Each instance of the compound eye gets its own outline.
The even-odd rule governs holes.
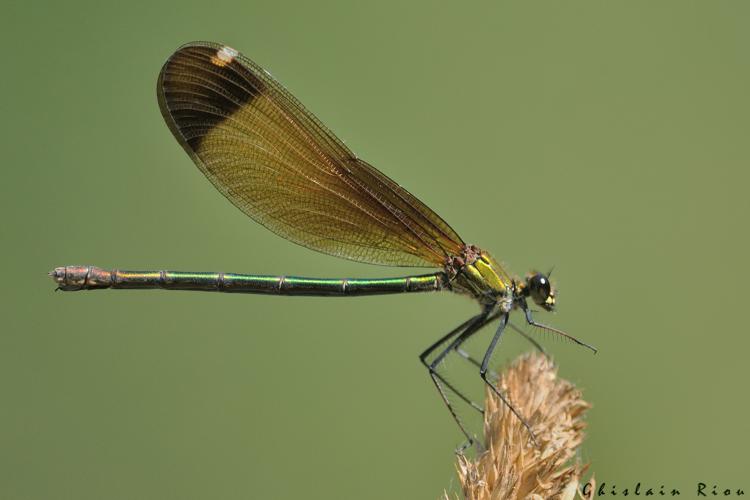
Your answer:
[[[532,276],[529,280],[529,286],[531,297],[537,304],[541,305],[545,303],[551,294],[551,285],[549,280],[545,275],[538,273]]]
[[[530,284],[532,291],[536,293],[545,297],[551,293],[551,286],[548,278],[540,273],[536,273],[532,278]]]

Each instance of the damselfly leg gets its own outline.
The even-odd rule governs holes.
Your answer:
[[[498,397],[524,425],[528,431],[535,445],[538,445],[535,435],[527,421],[501,392],[495,383],[487,378],[487,372],[490,360],[494,351],[498,344],[508,321],[508,312],[501,316],[500,322],[487,350],[484,356],[480,370],[480,375],[483,380]]]
[[[420,360],[428,369],[430,376],[447,408],[469,443],[466,447],[475,442],[475,437],[467,428],[451,402],[447,392],[448,390],[455,394],[470,407],[483,414],[483,407],[473,401],[454,386],[439,370],[446,357],[451,352],[466,338],[480,329],[497,316],[490,314],[492,309],[486,308],[482,312],[466,321],[449,332],[427,348],[420,356]],[[434,359],[430,359],[431,355],[447,343],[449,345],[443,348]]]
[[[519,334],[525,339],[533,345],[539,352],[545,356],[549,356],[548,355],[544,348],[532,337],[521,328],[513,323],[509,321],[507,326]]]
[[[459,358],[469,362],[479,369],[480,377],[512,412],[517,417],[521,420],[535,442],[535,437],[527,422],[504,395],[500,393],[497,387],[497,381],[489,370],[489,363],[496,346],[508,321],[508,315],[493,311],[493,307],[488,307],[479,314],[471,318],[451,331],[429,347],[420,356],[420,360],[428,369],[431,377],[444,403],[468,441],[461,449],[471,446],[476,440],[476,435],[469,430],[451,401],[448,392],[454,394],[470,407],[480,413],[484,414],[484,407],[474,401],[460,390],[447,378],[442,369],[448,356],[454,352],[459,354]],[[500,323],[481,362],[478,361],[461,348],[462,344],[486,325],[499,317]],[[541,346],[522,331],[514,327],[521,334],[541,350]],[[439,353],[434,358],[430,357],[435,352]]]
[[[530,310],[525,304],[522,306],[527,323],[532,326],[551,332],[555,333],[579,345],[587,348],[595,353],[599,352],[596,348],[561,330],[535,321],[532,316]]]
[[[507,327],[509,327],[520,335],[534,346],[539,352],[545,356],[548,356],[547,353],[541,345],[532,337],[521,328],[517,326],[512,322],[508,321]],[[455,349],[458,354],[478,368],[481,368],[481,361],[476,360],[472,355],[459,346]],[[489,374],[492,376],[495,374]]]

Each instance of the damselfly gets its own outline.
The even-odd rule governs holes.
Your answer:
[[[451,391],[480,411],[482,407],[468,400],[442,374],[446,357],[454,353],[476,366],[482,379],[534,435],[526,420],[491,380],[488,373],[489,362],[514,309],[521,310],[527,324],[554,332],[595,351],[592,347],[556,329],[536,322],[529,307],[530,302],[550,312],[555,308],[555,291],[545,273],[533,272],[521,280],[508,273],[487,251],[465,243],[442,218],[402,187],[356,155],[267,72],[229,46],[196,41],[179,48],[164,64],[157,82],[159,107],[171,131],[199,169],[229,201],[257,222],[286,239],[319,252],[370,264],[439,268],[429,274],[380,279],[328,279],[205,272],[142,271],[105,270],[94,266],[60,266],[50,273],[61,290],[126,289],[147,289],[151,288],[288,295],[353,296],[447,290],[475,298],[481,311],[438,340],[420,355],[445,404],[469,441],[475,439],[458,416],[446,391]],[[468,355],[461,348],[467,339],[495,319],[499,323],[482,359]]]

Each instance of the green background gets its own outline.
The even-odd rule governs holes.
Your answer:
[[[742,1],[408,2],[266,2],[217,0],[208,2],[4,2],[0,22],[3,51],[1,112],[3,285],[0,291],[0,499],[433,498],[456,485],[452,449],[462,441],[416,356],[428,343],[477,310],[472,302],[450,294],[342,299],[290,298],[159,292],[55,293],[46,271],[66,264],[324,276],[389,276],[404,271],[340,261],[287,243],[246,218],[210,186],[173,139],[157,109],[154,84],[162,62],[181,43],[201,39],[226,42],[265,66],[359,154],[424,200],[454,226],[464,239],[489,250],[517,273],[553,266],[560,293],[558,314],[538,316],[599,347],[599,355],[545,337],[565,377],[577,383],[594,406],[581,456],[607,484],[679,487],[689,499],[697,481],[750,490],[747,472],[748,424],[748,213],[750,3]],[[504,360],[527,346],[509,335]]]

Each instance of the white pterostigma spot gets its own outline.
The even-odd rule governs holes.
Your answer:
[[[211,62],[216,66],[223,67],[229,64],[238,56],[238,52],[234,49],[228,46],[223,46],[221,49],[217,50],[216,55],[211,58]]]

